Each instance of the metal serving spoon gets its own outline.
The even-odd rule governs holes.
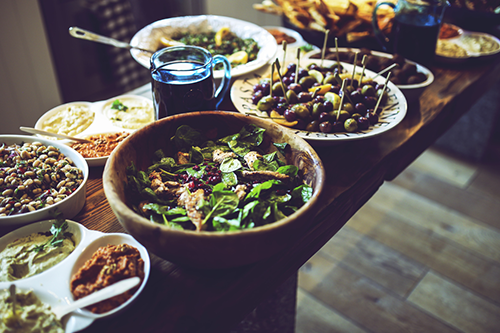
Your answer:
[[[119,295],[136,286],[140,283],[141,279],[138,277],[133,277],[120,281],[98,291],[97,291],[70,304],[65,304],[52,308],[52,311],[55,315],[57,319],[61,319],[61,318],[77,309],[83,308],[88,306],[99,302],[112,297]]]
[[[62,134],[54,133],[46,131],[28,127],[24,127],[22,126],[21,125],[20,130],[31,134],[37,134],[55,137],[63,139],[68,139],[74,141],[88,143],[93,143],[93,141],[86,139],[78,138]]]
[[[130,44],[111,38],[99,35],[83,29],[76,27],[70,27],[69,30],[70,35],[76,38],[88,40],[114,46],[120,48],[130,49],[132,48],[137,49],[141,51],[153,54],[155,51],[150,50],[130,45]]]

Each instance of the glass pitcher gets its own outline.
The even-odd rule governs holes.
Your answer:
[[[433,62],[438,37],[445,9],[450,4],[445,0],[399,0],[396,4],[389,2],[380,2],[375,6],[372,17],[372,23],[375,35],[379,43],[386,51],[399,54],[406,58],[422,64],[429,64]],[[393,8],[395,15],[393,20],[391,33],[388,37],[380,30],[377,20],[377,10],[381,5],[386,5]]]

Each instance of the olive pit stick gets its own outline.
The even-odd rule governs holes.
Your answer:
[[[341,93],[347,95],[347,97],[349,101],[353,106],[355,105],[349,95],[344,89],[342,86],[339,92],[343,92]],[[343,80],[341,78],[338,73],[335,73],[334,76],[338,84],[342,85],[343,84]]]
[[[359,84],[359,86],[362,86],[362,81],[364,76],[365,68],[366,70],[367,55],[365,54],[362,59],[362,65],[363,65],[361,74]]]
[[[345,89],[345,79],[342,81],[341,90],[343,92],[341,98],[337,114],[337,118],[336,121],[339,121],[341,110],[342,110],[343,102],[345,94],[344,87]]]
[[[328,28],[325,32],[324,42],[323,44],[321,60],[321,65],[319,66],[323,67],[323,63],[325,55],[325,53],[327,45],[328,37],[330,31]]]
[[[273,85],[274,69],[275,63],[273,62],[271,66],[271,70],[270,87],[270,96],[273,97],[272,91],[273,89],[272,90]]]
[[[289,99],[286,93],[287,91],[287,89],[284,83],[283,84],[283,79],[280,70],[279,60],[277,58],[275,62],[277,71],[283,92],[284,96],[286,100],[287,104],[290,104]]]
[[[287,43],[285,39],[282,43],[283,47],[283,63],[282,61],[283,66],[285,66],[287,46]]]
[[[338,47],[338,39],[336,36],[335,40],[336,56],[337,61],[337,65],[338,73],[342,72],[341,71],[340,65],[340,61]]]
[[[297,48],[297,62],[296,66],[295,75],[294,83],[297,84],[298,82],[298,75],[300,64],[300,52],[301,52],[300,48]]]
[[[377,108],[378,108],[381,101],[385,92],[391,73],[389,73],[385,81],[384,85],[382,89],[382,93],[381,93],[375,106],[374,109],[373,113],[374,115],[377,114]]]
[[[399,64],[395,63],[391,65],[377,73],[373,78],[375,78],[385,73],[398,65]]]
[[[355,52],[354,60],[353,65],[353,69],[352,78],[350,84],[351,88],[353,85],[354,80],[355,76],[355,72],[356,70],[357,60],[358,52]]]

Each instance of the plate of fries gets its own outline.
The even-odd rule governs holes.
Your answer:
[[[321,32],[329,31],[329,36],[345,37],[348,43],[356,42],[372,35],[372,16],[373,10],[377,2],[376,0],[275,0],[276,3],[270,0],[265,0],[259,4],[254,4],[254,9],[264,12],[283,16],[294,26],[300,29]],[[391,25],[391,21],[394,16],[394,12],[384,6],[377,11],[377,19],[380,27],[386,33],[390,31]]]

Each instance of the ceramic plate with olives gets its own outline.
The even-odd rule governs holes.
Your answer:
[[[271,83],[271,65],[242,77],[235,81],[231,89],[231,99],[237,110],[241,113],[270,119],[293,130],[300,136],[313,144],[331,144],[342,141],[349,141],[367,138],[384,133],[401,122],[407,111],[407,102],[402,92],[391,82],[366,68],[362,76],[362,67],[357,66],[353,77],[354,65],[329,60],[305,59],[300,61],[298,69],[296,63],[290,62],[281,68],[281,80],[275,72]],[[344,82],[344,91],[340,88]],[[284,92],[281,83],[286,87]]]

